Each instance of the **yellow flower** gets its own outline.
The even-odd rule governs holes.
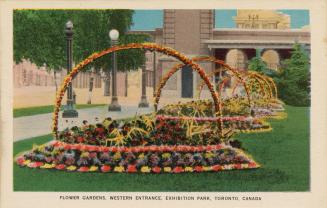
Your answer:
[[[87,152],[82,152],[80,157],[88,157],[89,155],[89,153]]]
[[[48,169],[56,167],[55,166],[55,164],[51,164],[47,163],[40,167],[40,168],[44,169]]]
[[[203,166],[203,171],[210,171],[211,169],[211,167],[207,166]]]
[[[70,166],[66,168],[68,171],[72,171],[76,170],[76,166],[72,166],[74,165]]]
[[[114,172],[120,172],[120,173],[125,171],[125,168],[122,166],[117,166],[114,168]]]
[[[193,168],[191,167],[185,167],[184,171],[187,172],[193,172]]]
[[[116,152],[114,155],[114,159],[116,160],[121,159],[121,153],[120,152]]]
[[[163,155],[162,153],[162,158],[170,158],[171,156],[171,154],[169,153],[164,153]]]
[[[141,169],[141,172],[145,173],[149,173],[151,170],[152,169],[147,166],[143,166]]]
[[[210,158],[214,157],[214,154],[212,152],[208,152],[206,153],[205,154],[205,158]]]
[[[31,160],[26,160],[22,163],[25,165],[29,165],[27,164],[31,163]]]
[[[171,172],[171,167],[164,167],[164,172]]]
[[[143,159],[145,157],[144,154],[145,153],[140,153],[142,154],[139,154],[138,158]]]
[[[248,164],[241,164],[241,168],[244,169],[244,168],[248,168]]]
[[[89,170],[91,172],[99,170],[98,169],[98,167],[96,166],[91,166]]]

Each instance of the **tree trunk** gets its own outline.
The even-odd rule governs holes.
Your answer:
[[[54,81],[56,93],[58,90],[58,86],[57,81],[56,70],[53,71],[54,75]]]

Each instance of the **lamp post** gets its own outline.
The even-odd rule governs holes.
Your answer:
[[[113,64],[112,73],[112,98],[111,103],[108,108],[108,111],[121,111],[121,107],[118,102],[117,91],[117,63],[116,52],[113,52],[112,60]],[[117,45],[119,36],[119,32],[115,29],[113,29],[109,31],[109,36],[111,41],[111,45],[113,46]]]
[[[156,53],[154,50],[153,55],[153,97],[157,96],[156,95],[156,83],[157,85],[156,80],[156,75],[157,77],[156,72]]]
[[[141,100],[139,104],[140,109],[141,108],[144,108],[149,107],[149,104],[147,100],[146,91],[146,69],[145,65],[146,64],[142,65],[142,81],[141,79],[142,91]]]
[[[66,47],[67,53],[67,75],[72,69],[72,49],[73,29],[73,25],[72,21],[69,20],[66,24],[65,31],[67,42],[67,49]],[[72,87],[72,83],[71,81],[68,85],[67,90],[67,104],[65,109],[63,112],[62,117],[65,118],[69,118],[78,117],[78,113],[74,108],[73,91]]]

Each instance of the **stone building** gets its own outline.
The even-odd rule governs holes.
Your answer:
[[[163,27],[152,30],[130,31],[130,33],[141,34],[149,34],[152,38],[153,42],[173,48],[192,58],[198,56],[212,56],[224,61],[231,66],[239,70],[246,70],[249,60],[259,54],[271,70],[279,70],[281,61],[290,57],[293,44],[296,42],[303,44],[310,54],[310,31],[308,27],[301,29],[291,29],[289,16],[273,10],[238,10],[237,14],[234,18],[236,28],[215,28],[215,10],[168,10],[163,10]],[[38,68],[34,65],[26,61],[18,65],[14,65],[14,87],[37,86],[54,86],[54,78],[53,73],[49,73],[45,67]],[[170,96],[186,98],[194,97],[197,91],[197,87],[200,80],[199,76],[186,66],[183,70],[178,71],[168,82],[163,91],[162,96]],[[165,75],[173,66],[179,63],[176,59],[154,52],[146,52],[146,86],[151,87],[157,85],[161,77]],[[90,76],[95,76],[95,88],[104,88],[104,80],[102,74],[94,74],[86,72],[79,73],[73,81],[73,88],[88,88]],[[126,73],[118,73],[117,79],[118,87],[118,95],[124,96],[127,77]],[[208,62],[201,62],[200,65],[208,72],[215,70],[218,66]],[[58,85],[65,75],[65,69],[57,75]],[[127,85],[137,85],[140,90],[140,80],[139,82]],[[204,95],[210,95],[205,89]],[[135,76],[135,73],[129,75],[127,76]],[[140,77],[140,72],[136,76]]]
[[[171,47],[181,52],[189,57],[201,56],[202,55],[213,56],[225,62],[238,70],[246,70],[248,61],[259,54],[271,70],[279,70],[281,60],[285,59],[290,57],[292,48],[295,42],[303,44],[306,50],[310,53],[310,31],[307,29],[290,29],[290,16],[271,10],[239,10],[234,18],[237,28],[215,28],[215,14],[214,10],[163,10],[163,28],[158,28],[151,31],[130,31],[130,33],[149,34],[156,43]],[[186,66],[185,69],[178,71],[168,82],[163,91],[163,96],[190,97],[194,97],[196,93],[196,89],[199,82],[199,76]],[[151,71],[156,71],[156,83],[170,69],[179,62],[172,58],[151,52],[147,52],[146,70]],[[208,72],[213,71],[217,66],[211,63],[205,62],[199,64]]]
[[[38,67],[34,64],[24,59],[20,64],[14,64],[13,69],[13,80],[14,88],[33,87],[44,87],[42,88],[51,87],[55,87],[55,77],[53,71],[49,71],[46,67]],[[104,88],[104,81],[103,77],[100,73],[84,72],[80,72],[73,80],[73,88],[85,89],[89,88],[90,77],[94,77],[94,85],[93,83],[94,88]],[[122,83],[117,92],[121,96],[125,96],[125,85],[124,85],[126,78],[126,73],[117,72],[117,79],[118,83]],[[56,77],[57,84],[59,87],[66,74],[67,74],[65,69],[57,72]]]
[[[254,29],[290,29],[290,16],[273,10],[238,10],[237,12],[237,16],[233,17],[237,28]]]

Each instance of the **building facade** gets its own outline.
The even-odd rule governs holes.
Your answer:
[[[247,70],[248,61],[259,54],[267,64],[268,68],[275,70],[279,70],[281,61],[290,57],[292,48],[295,42],[302,44],[310,54],[310,31],[307,27],[302,29],[290,29],[290,18],[289,16],[273,10],[239,10],[234,18],[235,23],[238,27],[229,29],[219,28],[214,28],[215,22],[215,17],[214,10],[164,10],[163,28],[158,28],[152,31],[130,31],[130,33],[144,33],[149,34],[156,43],[174,48],[189,57],[204,56],[211,56],[224,61],[231,66],[239,70]],[[186,66],[186,67],[175,74],[167,83],[163,91],[163,96],[172,96],[188,98],[196,96],[197,86],[201,80],[199,76]],[[173,58],[151,52],[147,52],[147,58],[146,67],[148,71],[156,71],[156,82],[170,70],[174,66],[180,62]],[[206,62],[201,62],[200,64],[208,73],[219,67],[214,64]],[[203,93],[209,95],[209,92]]]

